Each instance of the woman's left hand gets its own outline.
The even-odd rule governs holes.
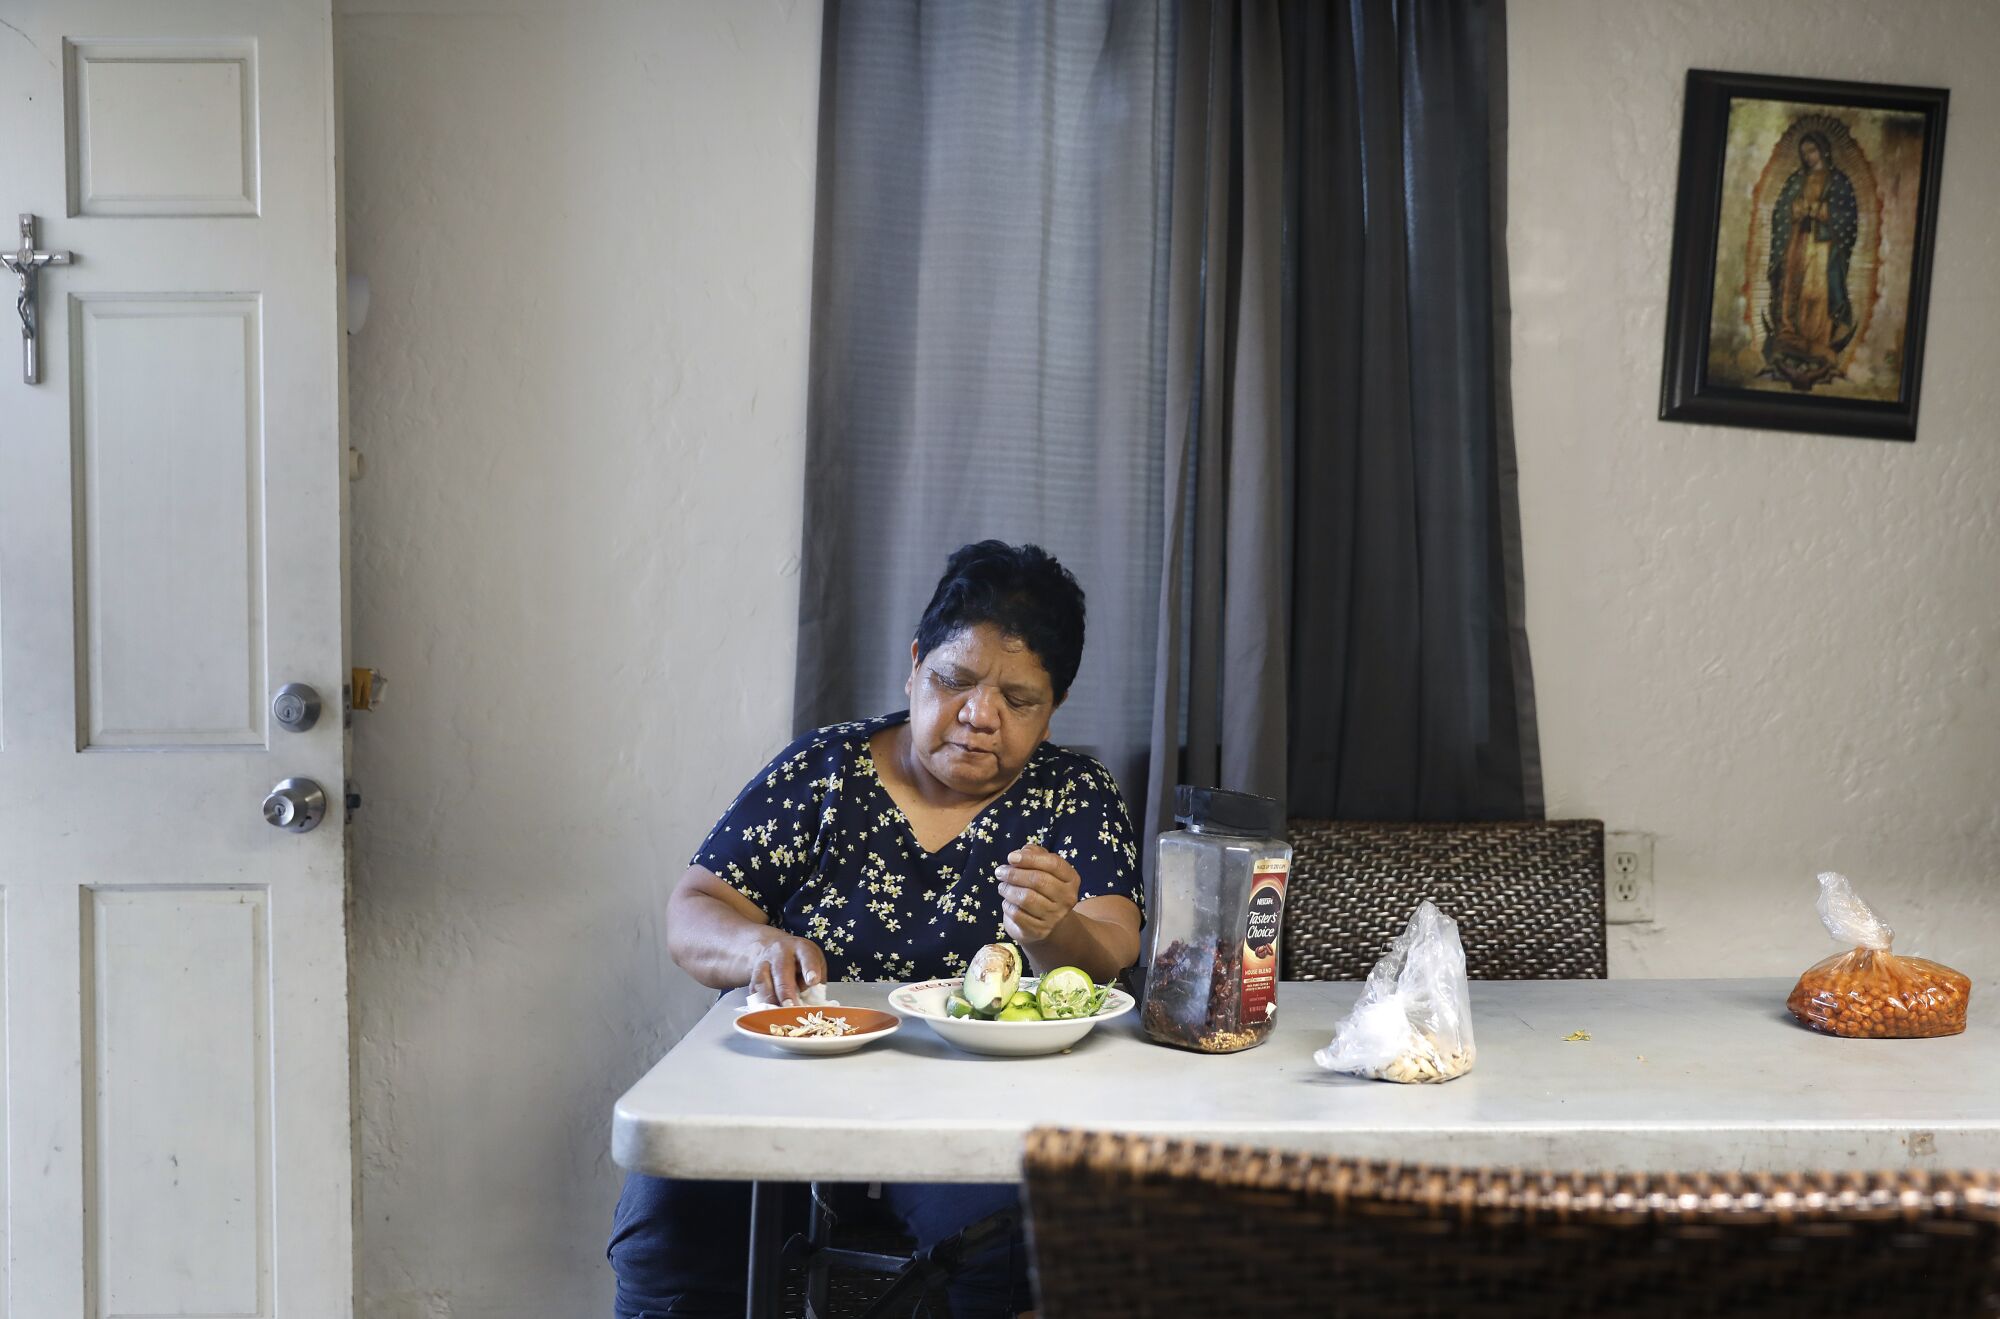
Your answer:
[[[997,868],[996,874],[1003,899],[1003,922],[1008,933],[1021,944],[1036,944],[1048,939],[1056,928],[1067,919],[1079,900],[1080,876],[1066,859],[1033,843],[1009,854],[1008,863]]]

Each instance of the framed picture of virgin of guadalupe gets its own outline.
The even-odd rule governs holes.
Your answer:
[[[1945,90],[1692,70],[1687,77],[1660,417],[1665,420],[1914,440],[1948,95]]]

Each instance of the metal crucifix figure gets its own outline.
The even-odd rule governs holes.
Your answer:
[[[44,267],[70,264],[72,257],[68,252],[36,251],[36,216],[24,213],[19,216],[22,246],[18,252],[0,252],[0,261],[18,280],[17,310],[22,325],[23,359],[23,377],[26,384],[39,384],[37,285],[39,271]]]

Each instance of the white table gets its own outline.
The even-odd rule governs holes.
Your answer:
[[[1470,1074],[1440,1086],[1405,1086],[1330,1075],[1311,1060],[1359,992],[1359,984],[1281,984],[1279,1027],[1261,1047],[1213,1057],[1152,1045],[1139,1034],[1136,1013],[1098,1028],[1070,1054],[1030,1059],[985,1059],[953,1050],[918,1020],[906,1019],[895,1037],[847,1056],[802,1058],[738,1036],[732,1025],[742,991],[726,997],[615,1106],[613,1157],[626,1168],[657,1175],[758,1182],[1016,1181],[1025,1132],[1038,1125],[1120,1129],[1314,1152],[1456,1164],[1645,1171],[2000,1167],[2000,1008],[1977,976],[1965,1034],[1920,1042],[1843,1040],[1802,1029],[1783,1008],[1791,980],[1480,982],[1471,987],[1478,1059]],[[767,1192],[754,1199],[749,1314],[775,1313],[776,1201]],[[834,991],[843,1004],[885,1008],[889,985],[849,984]]]
[[[813,1058],[784,1055],[733,1032],[735,995],[721,1002],[616,1104],[612,1152],[622,1167],[672,1177],[801,1181],[1015,1181],[1025,1132],[1037,1125],[1112,1128],[1311,1151],[1420,1161],[1612,1170],[1939,1168],[2000,1167],[2000,1011],[1987,982],[1976,979],[1966,1034],[1921,1042],[1842,1040],[1804,1030],[1783,1009],[1790,980],[1492,982],[1471,989],[1479,1060],[1470,1074],[1440,1086],[1403,1086],[1328,1075],[1311,1060],[1360,990],[1358,984],[1283,983],[1279,1027],[1260,1048],[1213,1057],[1152,1045],[1139,1034],[1136,1013],[1099,1028],[1069,1055],[1012,1060],[978,1058],[950,1048],[918,1020],[906,1020],[896,1037],[848,1056]],[[884,1008],[888,985],[839,985],[841,1002]],[[1589,1042],[1564,1042],[1577,1029],[1590,1031]]]

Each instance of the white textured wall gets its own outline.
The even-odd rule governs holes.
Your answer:
[[[372,318],[351,343],[352,438],[369,465],[353,494],[354,657],[392,677],[388,707],[356,718],[355,773],[367,800],[354,835],[354,970],[362,1123],[358,1312],[369,1319],[562,1319],[609,1314],[610,1279],[601,1252],[619,1179],[606,1151],[611,1102],[705,1006],[706,994],[667,967],[657,915],[665,887],[754,760],[788,733],[794,642],[819,16],[817,3],[477,3],[470,0],[348,0],[341,21],[351,267],[372,279]]]
[[[1978,0],[1765,0],[1509,0],[1514,381],[1530,623],[1550,811],[1656,832],[1657,925],[1613,930],[1615,975],[1790,974],[1831,948],[1811,909],[1816,869],[1845,869],[1899,931],[1898,945],[1990,971],[2000,948],[2000,379],[1992,351],[2000,318],[2000,89],[2000,6]],[[1661,423],[1657,417],[1684,72],[1690,67],[1941,86],[1952,90],[1918,440],[1915,445]]]

